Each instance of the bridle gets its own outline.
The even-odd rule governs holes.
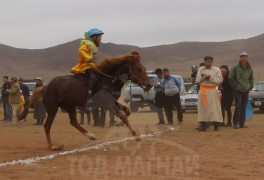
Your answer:
[[[137,84],[141,86],[142,86],[142,81],[143,77],[140,78],[136,77],[132,70],[130,63],[129,65],[131,77],[130,80],[131,78],[131,82],[133,78],[137,80]]]
[[[103,72],[95,66],[93,67],[101,74],[105,76],[113,79],[112,82],[113,84],[116,80],[120,80],[121,82],[125,82],[125,83],[129,81],[129,80],[121,78],[107,74]],[[137,80],[137,84],[141,86],[142,88],[142,81],[143,77],[141,78],[136,77],[132,70],[132,68],[130,64],[129,65],[129,72],[131,75],[131,76],[130,80],[132,81],[132,79],[136,79]]]

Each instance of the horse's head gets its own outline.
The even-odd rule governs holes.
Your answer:
[[[129,75],[129,79],[133,82],[137,84],[142,87],[145,91],[149,91],[153,86],[152,82],[151,81],[146,72],[146,69],[141,62],[141,58],[138,52],[134,50],[135,51],[131,51],[131,52],[129,55],[129,66],[130,66],[128,74]]]
[[[137,51],[133,51],[129,54],[121,55],[117,57],[107,57],[105,58],[98,64],[96,66],[93,70],[96,75],[99,76],[101,75],[118,77],[122,79],[127,80],[127,78],[142,87],[145,91],[149,91],[152,87],[153,86],[151,81],[147,75],[146,70],[146,68],[142,65],[139,54]],[[127,77],[121,77],[121,75],[124,75],[125,73]]]

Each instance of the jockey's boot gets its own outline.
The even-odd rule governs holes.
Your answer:
[[[96,77],[92,71],[88,71],[90,72],[89,76],[90,74],[89,78],[88,91],[87,104],[92,104],[93,102],[92,96],[94,87],[96,83]]]

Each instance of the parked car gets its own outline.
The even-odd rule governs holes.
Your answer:
[[[191,82],[184,82],[185,89],[186,91],[190,89],[193,85],[193,83]]]
[[[142,107],[149,106],[150,106],[151,109],[153,106],[155,95],[154,88],[151,88],[149,92],[144,92],[144,90],[136,84],[132,82],[128,82],[130,83],[127,83],[124,93],[124,100],[126,103],[130,103],[130,110],[133,112],[137,112],[139,107],[144,108]],[[154,77],[155,79],[156,75],[151,73],[148,73],[149,78],[153,79]]]
[[[133,112],[137,112],[138,110],[138,108],[142,108],[148,106],[150,106],[150,110],[154,110],[155,96],[154,86],[149,92],[144,92],[144,90],[136,84],[130,82],[126,85],[124,93],[124,100],[126,103],[130,103],[130,110]],[[181,90],[180,95],[184,95],[185,94],[185,90],[183,78],[181,76],[175,75],[171,75],[173,76],[177,78],[177,79],[181,84]],[[156,76],[157,75],[152,72],[148,72],[148,77],[152,79],[156,77]]]
[[[188,90],[187,93],[188,94],[197,94],[198,92],[198,86],[196,85],[191,86]]]
[[[252,90],[249,94],[249,100],[253,108],[259,108],[260,110],[264,110],[264,82],[259,82],[255,84],[254,85],[254,86]]]
[[[183,110],[184,113],[187,110],[197,110],[198,108],[198,98],[197,89],[197,85],[193,85],[188,91],[185,95],[181,96],[181,102]]]

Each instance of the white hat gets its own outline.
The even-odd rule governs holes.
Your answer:
[[[242,53],[241,51],[240,57],[243,56],[248,56],[248,53],[244,51]]]
[[[35,80],[39,80],[42,81],[42,78],[41,77],[37,77],[36,79],[35,77]]]

